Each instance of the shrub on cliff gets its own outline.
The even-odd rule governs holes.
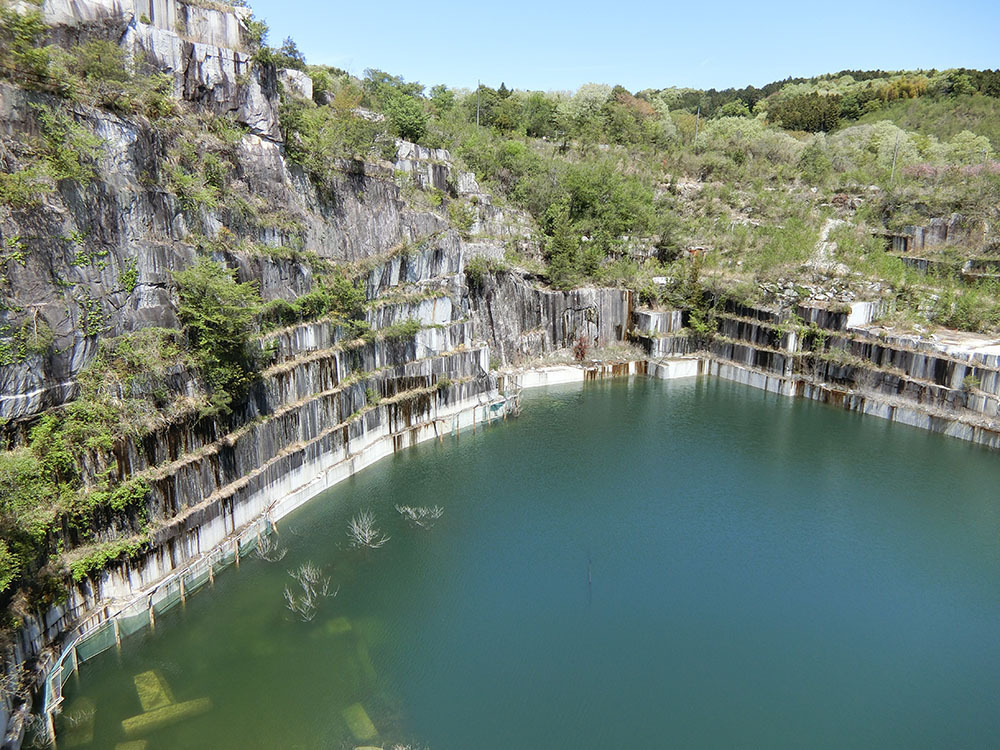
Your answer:
[[[547,242],[546,253],[549,265],[548,274],[550,283],[557,288],[568,289],[578,283],[580,276],[580,243],[579,234],[574,232],[571,226],[567,209],[563,206],[554,209],[556,213],[553,219],[553,231]]]
[[[309,292],[289,301],[281,299],[272,300],[261,307],[260,313],[261,327],[266,330],[288,325],[307,320],[316,320],[330,315],[349,325],[355,325],[363,320],[366,295],[364,285],[352,281],[341,273],[333,273],[324,277],[318,277],[314,288]]]
[[[171,95],[173,83],[172,75],[164,73],[145,74],[136,64],[126,58],[125,51],[114,42],[103,40],[93,40],[53,55],[59,70],[56,74],[71,97],[76,100],[127,115],[139,114],[152,118],[163,118],[176,114],[177,106]]]
[[[330,105],[317,106],[310,102],[290,97],[282,99],[279,117],[288,157],[300,165],[316,180],[327,181],[342,171],[339,159],[364,159],[374,152],[379,142],[385,139],[385,125],[355,113],[360,95],[353,95],[349,89],[340,89]]]
[[[200,257],[193,267],[173,274],[179,297],[178,313],[190,346],[203,377],[210,390],[208,413],[229,413],[233,400],[244,394],[255,375],[258,353],[251,340],[260,300],[255,283],[237,283],[233,271],[208,258]]]
[[[0,75],[28,88],[40,88],[48,90],[52,88],[49,73],[52,47],[42,45],[48,31],[40,11],[35,10],[25,13],[21,13],[3,3],[0,7]]]
[[[0,539],[0,595],[6,590],[16,578],[20,571],[20,563],[18,558],[15,554],[11,552],[6,541]]]
[[[0,201],[16,208],[30,207],[38,203],[42,194],[52,191],[55,182],[68,179],[86,187],[96,176],[95,163],[103,148],[103,141],[74,119],[72,115],[62,107],[31,104],[40,134],[18,143],[18,170],[0,172]]]
[[[133,525],[132,532],[141,531],[149,485],[142,476],[120,483],[111,472],[102,472],[103,457],[123,435],[143,435],[156,426],[158,422],[191,407],[190,394],[171,389],[166,376],[191,367],[176,331],[151,328],[101,342],[98,353],[77,377],[81,395],[62,409],[50,411],[31,428],[28,445],[0,452],[0,537],[6,545],[0,549],[0,605],[9,600],[18,585],[41,602],[54,602],[62,589],[50,575],[52,554],[94,540],[94,533],[111,514]],[[91,478],[86,484],[80,481],[89,472]]]
[[[172,77],[168,74],[156,73],[147,75],[127,58],[123,49],[113,42],[105,40],[93,40],[67,48],[45,44],[49,31],[40,12],[34,10],[22,13],[3,4],[0,8],[0,76],[29,89],[42,90],[94,106],[103,107],[124,114],[141,114],[152,118],[169,116],[176,112],[176,105],[171,96]]]
[[[426,132],[428,117],[421,104],[416,98],[397,94],[389,98],[385,106],[385,110],[395,133],[405,140],[416,142],[421,140]]]

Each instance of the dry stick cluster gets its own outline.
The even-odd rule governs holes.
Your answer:
[[[287,549],[283,547],[279,547],[275,538],[271,536],[258,536],[257,541],[257,553],[260,558],[268,562],[277,562],[284,558],[287,553]]]
[[[374,514],[369,510],[363,510],[353,517],[350,522],[347,533],[352,542],[352,547],[376,549],[381,547],[391,539],[382,533],[375,521]]]
[[[307,562],[288,574],[299,583],[298,589],[286,586],[283,593],[287,608],[306,623],[315,617],[320,599],[337,596],[340,587],[331,590],[331,578],[323,575],[321,569],[311,562]],[[362,510],[350,520],[347,533],[354,548],[378,549],[391,540],[377,525],[374,515],[371,510]],[[431,528],[442,516],[444,511],[440,506],[426,507],[420,506],[416,507],[396,505],[396,511],[411,524],[424,528]],[[287,549],[280,547],[272,537],[257,537],[257,554],[261,559],[276,563],[285,557]]]
[[[441,518],[444,511],[440,506],[427,507],[421,506],[416,507],[396,505],[395,507],[398,513],[406,520],[413,525],[419,526],[423,528],[431,528],[437,520]]]
[[[318,601],[322,598],[336,596],[339,592],[339,587],[331,591],[331,581],[329,577],[323,576],[320,568],[310,562],[306,562],[294,571],[289,571],[289,575],[297,581],[301,589],[300,593],[293,592],[287,585],[284,590],[284,597],[288,608],[305,622],[311,621],[315,617],[318,605]]]

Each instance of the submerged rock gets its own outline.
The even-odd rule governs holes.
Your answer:
[[[341,635],[349,632],[353,629],[350,621],[347,617],[341,616],[327,622],[324,627],[325,633],[332,636]]]
[[[361,741],[367,741],[376,737],[378,733],[375,727],[361,703],[355,703],[342,710],[341,714],[355,739]]]
[[[155,669],[138,674],[134,678],[134,682],[142,708],[148,712],[176,702],[171,690],[160,672]]]
[[[127,737],[149,732],[162,727],[208,712],[212,707],[212,701],[208,698],[200,698],[194,700],[169,704],[122,721],[122,728]]]

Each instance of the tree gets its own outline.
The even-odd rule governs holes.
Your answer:
[[[303,71],[306,69],[306,59],[304,55],[298,48],[294,40],[290,37],[286,37],[282,45],[274,54],[274,62],[277,67],[291,68]]]
[[[418,141],[425,135],[428,116],[419,102],[414,97],[396,93],[386,98],[385,110],[394,132],[402,138],[411,141]]]
[[[767,112],[771,120],[778,122],[786,129],[814,132],[826,132],[835,128],[839,122],[841,108],[839,95],[830,96],[811,93],[786,98],[772,104]]]
[[[15,580],[21,571],[20,561],[16,555],[9,550],[7,542],[0,538],[0,594],[6,591]]]
[[[306,562],[294,571],[289,571],[289,575],[299,583],[301,591],[296,592],[286,586],[283,593],[287,608],[305,622],[309,622],[315,617],[320,599],[327,597],[335,597],[339,592],[339,588],[331,590],[331,581],[329,577],[323,576],[321,570],[311,562]]]
[[[949,162],[960,164],[970,164],[982,162],[993,155],[992,145],[987,137],[975,134],[968,130],[963,130],[954,136],[946,146],[945,155]]]
[[[524,101],[522,119],[527,136],[536,138],[549,137],[556,135],[556,103],[553,99],[538,91],[528,93]]]
[[[376,100],[381,100],[391,92],[413,97],[421,97],[425,87],[418,82],[406,82],[401,76],[394,76],[378,69],[366,69],[363,85],[365,93]]]
[[[430,101],[435,113],[438,117],[442,116],[453,108],[455,101],[455,93],[443,84],[439,84],[432,87],[430,93]]]
[[[481,85],[465,99],[464,104],[469,121],[473,123],[477,122],[477,113],[480,125],[493,126],[494,112],[499,106],[502,101],[497,91],[485,85]]]
[[[523,107],[520,97],[508,95],[507,97],[501,99],[492,114],[492,118],[491,125],[502,131],[507,132],[521,130],[523,126]]]
[[[30,88],[47,88],[50,84],[52,57],[51,47],[42,44],[49,30],[40,12],[34,9],[23,14],[3,3],[0,7],[0,75],[14,80]]]
[[[741,99],[738,99],[728,102],[717,109],[715,115],[719,116],[750,117],[750,110],[746,103]]]
[[[804,178],[812,183],[821,182],[828,176],[832,169],[832,162],[826,152],[825,141],[825,135],[818,133],[803,151],[798,164]]]
[[[552,207],[552,234],[547,243],[547,256],[549,263],[549,279],[556,288],[571,288],[578,277],[579,261],[579,236],[575,234],[569,217],[569,211],[565,205]]]
[[[375,69],[367,69],[363,87],[369,104],[385,112],[394,133],[407,140],[418,141],[426,133],[427,115],[422,104],[423,86],[417,82],[406,82],[403,78]]]
[[[971,94],[976,93],[976,88],[968,74],[961,72],[955,71],[947,75],[947,93],[955,96],[965,94]]]
[[[611,87],[604,84],[587,83],[581,86],[573,96],[562,101],[559,106],[559,112],[567,125],[578,137],[587,140],[594,140],[598,135],[601,127],[600,116],[603,106],[611,94]]]
[[[399,514],[412,525],[427,529],[431,528],[443,515],[443,508],[436,506],[431,507],[421,506],[416,507],[396,505],[396,509]]]
[[[211,392],[210,413],[229,413],[233,399],[243,395],[254,377],[256,356],[251,344],[253,325],[260,301],[255,283],[237,283],[233,272],[210,258],[200,257],[193,267],[173,274],[179,297],[178,314],[203,376]]]

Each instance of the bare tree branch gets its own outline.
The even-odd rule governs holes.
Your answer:
[[[390,537],[384,535],[376,524],[374,516],[370,510],[363,510],[352,518],[349,525],[348,534],[352,541],[352,546],[373,549],[377,549],[389,541]]]

